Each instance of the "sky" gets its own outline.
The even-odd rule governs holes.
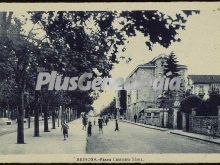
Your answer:
[[[194,15],[189,17],[187,22],[185,31],[180,31],[178,36],[181,38],[181,42],[173,43],[170,47],[166,49],[159,45],[155,45],[152,51],[148,50],[145,44],[146,39],[140,33],[135,37],[130,39],[129,45],[126,45],[127,50],[121,55],[132,57],[132,61],[128,64],[124,62],[117,64],[111,72],[112,78],[115,79],[119,77],[126,77],[134,70],[137,65],[145,63],[162,53],[168,54],[172,51],[174,51],[180,64],[187,65],[188,69],[188,74],[220,74],[220,20],[219,22],[220,14],[220,10],[204,10],[198,15]],[[106,106],[111,102],[115,95],[115,91],[109,91],[109,90],[100,94],[100,97],[95,101],[93,105],[96,111],[99,112],[102,108]],[[169,15],[173,15],[175,13],[170,12]]]

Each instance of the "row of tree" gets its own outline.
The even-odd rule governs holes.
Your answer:
[[[108,115],[112,115],[116,116],[117,115],[116,102],[115,97],[110,103],[110,104],[103,108],[100,113],[101,116]]]

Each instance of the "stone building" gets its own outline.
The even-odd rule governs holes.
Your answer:
[[[153,87],[149,85],[147,86],[142,87],[144,88],[128,90],[127,93],[127,109],[126,113],[127,119],[131,120],[133,122],[135,113],[138,117],[140,122],[144,122],[143,123],[166,127],[168,122],[168,114],[163,112],[166,112],[167,110],[159,108],[158,107],[158,97],[160,97],[162,93],[162,91],[156,91],[152,88]],[[147,63],[140,65],[137,66],[131,73],[128,77],[129,78],[133,78],[140,77],[145,80],[155,80],[155,78],[165,77],[164,76],[164,65],[168,56],[164,54],[160,54],[160,55],[153,59]],[[181,84],[181,88],[185,89],[185,85],[187,80],[187,67],[184,65],[178,65],[180,77],[182,81]]]

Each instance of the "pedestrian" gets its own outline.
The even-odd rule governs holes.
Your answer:
[[[87,118],[84,114],[82,121],[83,125],[83,129],[84,131],[84,127],[86,131],[87,122]]]
[[[63,130],[64,141],[65,139],[66,141],[66,136],[68,139],[68,131],[69,127],[66,123],[62,123],[61,130],[62,131]]]
[[[92,134],[92,124],[90,120],[89,122],[87,132],[88,136],[91,136]]]
[[[108,117],[107,116],[105,120],[106,126],[107,126],[109,119],[108,121]]]
[[[135,124],[137,120],[137,115],[135,113],[134,118]]]
[[[119,131],[119,128],[117,119],[114,121],[116,121],[115,126],[115,131]]]
[[[103,125],[103,119],[99,118],[101,119],[98,119],[99,131],[100,132],[104,133],[103,132],[103,129],[102,131]]]

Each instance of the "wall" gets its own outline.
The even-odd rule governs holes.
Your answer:
[[[209,135],[208,125],[209,126],[214,125],[212,124],[218,125],[218,117],[216,116],[190,116],[190,120],[189,131],[192,132],[202,134]]]
[[[160,117],[156,116],[152,117],[152,118],[147,116],[146,118],[145,116],[145,124],[156,126],[160,126]]]

